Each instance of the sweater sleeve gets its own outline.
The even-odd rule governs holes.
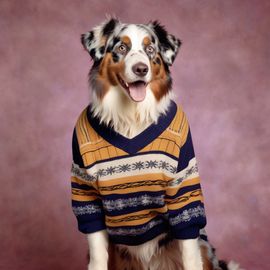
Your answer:
[[[176,177],[168,183],[165,196],[168,208],[169,216],[169,223],[173,237],[177,239],[191,239],[199,237],[199,230],[206,225],[206,221],[203,201],[203,197],[201,189],[200,180],[198,172],[198,168],[194,152],[191,134],[188,124],[187,127],[186,137],[180,149],[180,152]]]
[[[84,165],[82,157],[80,153],[76,131],[75,129],[73,133],[72,145],[73,163],[72,162],[71,177],[72,203],[72,208],[78,222],[78,229],[83,233],[91,233],[102,230],[106,228],[105,224],[104,215],[101,199],[98,190],[94,177],[88,174]]]

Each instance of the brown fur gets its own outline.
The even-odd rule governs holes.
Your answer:
[[[214,270],[213,265],[209,259],[208,254],[208,250],[206,246],[202,246],[200,247],[201,251],[202,258],[203,264],[203,270]]]
[[[115,86],[119,83],[117,78],[117,74],[122,73],[124,69],[125,66],[123,61],[116,63],[113,62],[111,53],[107,53],[104,58],[103,58],[99,68],[97,79],[97,83],[96,88],[98,89],[97,93],[99,94],[99,98],[102,100],[107,92],[108,92],[111,85]]]
[[[165,69],[163,62],[161,59],[161,58],[158,54],[155,59],[150,61],[152,72],[152,79],[150,83],[150,86],[153,92],[153,93],[158,101],[165,95],[167,94],[170,89],[169,90],[168,76]]]
[[[168,266],[170,266],[170,270],[183,270],[183,267],[181,259],[181,251],[180,246],[178,240],[173,240],[168,243],[160,248],[158,252],[153,257],[150,262],[151,266],[155,268],[152,269],[164,270],[168,269]],[[110,243],[109,252],[109,257],[108,270],[147,270],[148,267],[131,255],[127,249]],[[211,261],[211,257],[215,254],[212,254],[211,247],[208,243],[204,245],[202,242],[201,247],[201,252],[203,264],[203,270],[220,270],[220,268],[215,268]],[[163,259],[160,264],[156,264],[159,262],[158,258],[162,257]]]
[[[151,41],[149,37],[145,37],[143,40],[143,43],[145,47],[146,47],[151,44]]]
[[[122,38],[121,36],[121,41],[126,45],[129,47],[131,47],[132,43],[131,45],[131,41],[129,37],[127,36],[123,36]]]
[[[144,269],[141,263],[135,258],[131,256],[129,252],[125,249],[121,249],[116,246],[112,244],[110,244],[109,253],[110,254],[109,259],[108,266],[108,270],[144,270]]]

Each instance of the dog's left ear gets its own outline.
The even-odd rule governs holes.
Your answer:
[[[150,27],[157,37],[159,41],[161,55],[165,63],[169,65],[172,65],[178,52],[181,42],[179,39],[172,35],[167,33],[166,29],[157,21],[152,21],[154,22],[150,22],[147,26]]]
[[[113,33],[115,29],[120,23],[118,19],[112,18],[95,27],[94,29],[86,33],[81,35],[81,42],[84,47],[89,53],[91,57],[94,61],[97,61],[104,57],[106,45],[108,39]]]

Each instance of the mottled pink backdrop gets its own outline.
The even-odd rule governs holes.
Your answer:
[[[1,189],[0,269],[11,270],[62,270],[85,269],[87,244],[84,236],[77,231],[75,218],[71,211],[69,174],[71,162],[71,137],[74,124],[79,113],[89,102],[87,75],[91,62],[80,43],[80,35],[102,21],[107,13],[116,15],[124,22],[145,22],[158,18],[169,30],[184,42],[173,68],[174,90],[188,115],[192,127],[194,143],[202,178],[208,217],[208,233],[221,258],[238,260],[246,270],[265,270],[270,268],[269,250],[270,246],[270,219],[269,215],[270,179],[269,119],[270,109],[269,81],[270,59],[270,5],[268,0],[254,1],[215,0],[205,1],[186,0],[180,1],[136,1],[79,1],[65,0],[21,1],[1,0],[0,5],[0,78],[1,96],[0,103],[1,139],[0,143]]]

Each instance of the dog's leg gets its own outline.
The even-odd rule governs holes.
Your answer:
[[[203,270],[203,265],[202,260],[199,243],[198,238],[196,239],[194,239],[180,240],[180,245],[182,252],[182,258],[183,266],[184,270]]]
[[[107,270],[108,268],[108,236],[106,230],[104,230],[93,233],[87,235],[88,242],[90,255],[90,262],[88,266],[88,270]]]

